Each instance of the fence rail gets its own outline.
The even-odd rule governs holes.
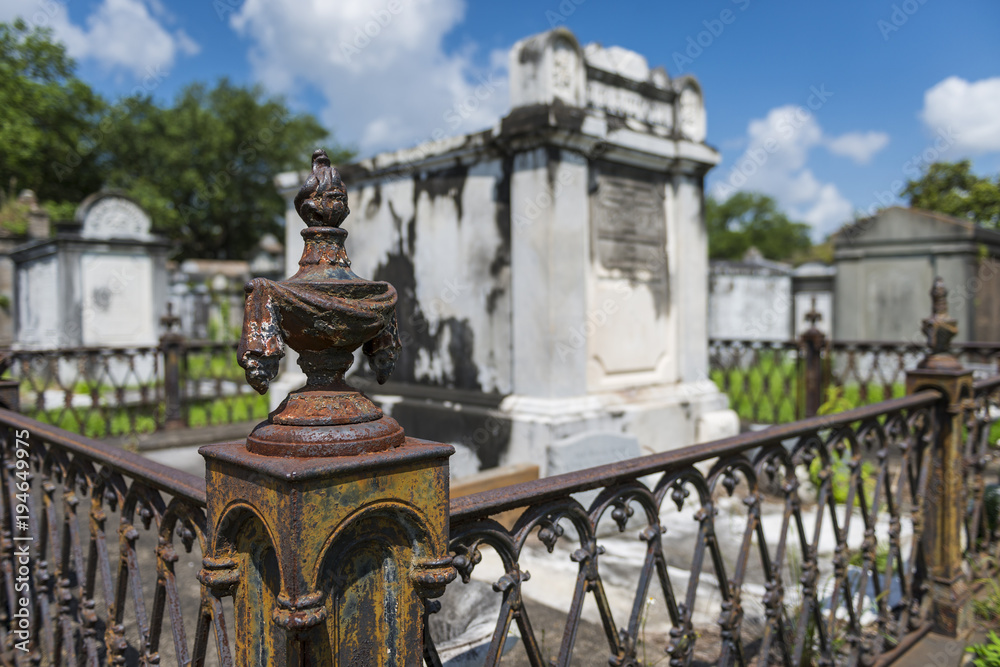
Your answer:
[[[431,601],[425,638],[425,663],[438,666],[447,647],[437,617],[465,613],[461,590],[478,586],[497,599],[478,603],[495,613],[480,658],[485,664],[572,664],[598,657],[575,652],[584,633],[598,629],[611,665],[653,664],[665,655],[673,664],[887,664],[935,625],[930,576],[937,562],[932,497],[947,428],[948,398],[934,389],[908,396],[696,446],[453,499],[450,504],[450,553],[463,582],[451,583],[441,603]],[[3,576],[0,633],[4,664],[47,664],[48,656],[63,656],[61,664],[233,664],[230,599],[196,581],[208,534],[205,481],[8,410],[0,410]],[[976,578],[996,576],[1000,554],[995,492],[999,478],[990,431],[1000,413],[1000,376],[977,382],[961,405],[961,486],[967,492],[954,506],[963,508],[961,554]],[[31,617],[38,620],[25,654],[17,650],[17,551],[26,535],[32,585]],[[546,606],[562,611],[557,628],[543,612]],[[495,517],[514,509],[517,520],[504,526]],[[553,573],[573,579],[566,587],[555,586]]]
[[[484,664],[497,665],[512,625],[516,625],[529,664],[571,664],[585,600],[593,600],[606,636],[609,665],[631,665],[648,650],[650,663],[667,654],[672,664],[822,664],[878,664],[889,660],[929,629],[931,620],[925,600],[924,503],[933,460],[928,451],[937,436],[939,392],[927,391],[828,417],[818,417],[720,441],[455,499],[451,505],[451,549],[463,581],[469,582],[491,557],[498,561],[503,574],[493,587],[503,599]],[[536,566],[545,550],[579,563],[571,599],[551,601],[569,609],[565,630],[547,653],[532,621],[531,586],[522,558],[527,552]],[[604,524],[636,537],[644,556],[635,566],[627,616],[614,611],[607,592],[602,564],[610,561],[617,579],[625,559],[621,542],[602,539]],[[684,520],[696,525],[690,559],[683,558],[666,542],[685,539]],[[497,523],[490,515],[524,507],[512,529]],[[814,501],[806,502],[799,489],[810,476],[818,480]],[[662,606],[659,633],[650,632],[651,605]],[[440,665],[431,631],[426,663]],[[534,600],[546,599],[547,578],[534,592]],[[579,494],[592,489],[599,494],[585,506]],[[558,541],[573,543],[560,551]]]
[[[48,350],[0,350],[9,365],[8,376],[20,382],[21,404],[25,413],[43,422],[91,437],[134,436],[174,427],[232,423],[262,418],[267,415],[267,401],[245,384],[243,370],[236,362],[236,342],[189,341],[167,334],[158,346],[109,348],[83,347]]]
[[[811,347],[807,334],[798,340],[776,341],[718,339],[709,341],[709,361],[710,377],[729,398],[731,407],[738,412],[744,424],[767,424],[786,423],[816,414],[822,405],[822,412],[834,412],[905,395],[905,372],[914,369],[927,351],[926,345],[910,342],[869,340],[853,341],[821,340]],[[967,342],[953,344],[952,349],[964,366],[973,370],[981,377],[1000,371],[1000,343]],[[809,374],[810,365],[814,365],[820,372]]]
[[[13,412],[0,409],[2,514],[3,587],[0,591],[0,642],[3,664],[148,664],[206,664],[206,655],[214,665],[232,664],[222,602],[194,579],[205,546],[207,501],[204,480]],[[216,653],[209,656],[208,647],[214,634]]]

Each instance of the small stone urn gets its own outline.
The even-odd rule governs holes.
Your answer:
[[[364,280],[352,272],[344,243],[348,233],[339,227],[349,213],[346,188],[326,153],[319,149],[312,155],[312,173],[295,198],[295,208],[308,227],[302,231],[304,247],[297,274],[279,283],[258,277],[248,282],[242,335],[237,353],[249,384],[263,395],[276,375],[285,343],[299,354],[298,362],[307,379],[306,385],[292,392],[265,421],[257,425],[246,440],[249,452],[271,456],[342,456],[384,450],[404,444],[403,429],[344,379],[359,346],[369,359],[379,384],[386,382],[400,349],[395,312],[397,293],[390,283]]]

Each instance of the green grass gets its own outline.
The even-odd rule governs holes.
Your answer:
[[[32,413],[28,412],[29,416],[67,431],[93,438],[115,437],[136,434],[146,434],[155,432],[158,420],[156,415],[150,414],[151,410],[160,408],[145,407],[140,413],[137,409],[121,408],[111,409],[106,413],[87,408],[73,410],[61,408]]]
[[[162,421],[165,406],[160,405],[95,408],[89,406],[71,409],[61,408],[29,412],[30,416],[68,431],[95,438],[101,438],[152,433]],[[195,428],[265,418],[269,412],[267,398],[252,392],[232,396],[196,398],[186,402],[185,409],[189,426]],[[206,353],[192,352],[187,357],[182,375],[189,381],[227,379],[242,385],[245,371],[238,365],[234,352],[227,350],[219,353],[210,352]],[[115,387],[80,379],[72,386],[73,393],[90,395],[96,390],[100,397],[114,397]],[[127,387],[136,390],[140,387]]]
[[[798,363],[793,359],[784,358],[784,353],[777,351],[763,350],[758,353],[757,363],[746,368],[714,369],[710,370],[710,377],[729,398],[731,408],[737,412],[741,421],[757,423],[785,423],[795,421],[799,382]]]
[[[227,351],[223,353],[188,353],[186,360],[186,371],[184,375],[189,379],[200,379],[217,378],[230,379],[243,382],[244,376],[244,369],[238,365],[235,351]]]
[[[797,361],[781,351],[763,350],[758,353],[757,363],[746,368],[714,369],[710,370],[710,378],[728,396],[731,408],[736,411],[742,421],[746,423],[776,424],[793,422],[804,413],[798,403],[803,400],[800,390],[801,372]],[[892,383],[888,396],[883,383],[873,382],[863,386],[855,381],[842,386],[833,384],[826,386],[826,406],[833,406],[822,414],[832,414],[906,395],[903,382]],[[996,434],[1000,438],[1000,428]]]
[[[193,428],[266,418],[269,412],[268,397],[254,393],[193,403],[188,406],[188,425]]]

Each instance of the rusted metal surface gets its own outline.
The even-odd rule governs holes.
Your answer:
[[[309,227],[302,231],[304,246],[297,273],[281,283],[258,277],[247,283],[243,333],[237,353],[239,364],[245,368],[247,382],[262,394],[276,375],[286,344],[299,353],[298,363],[308,379],[304,387],[291,393],[279,409],[253,431],[247,441],[248,451],[270,456],[325,456],[354,455],[403,445],[403,429],[371,401],[346,383],[345,376],[354,359],[354,351],[361,347],[383,384],[392,370],[400,348],[396,324],[396,290],[387,282],[363,280],[352,271],[344,244],[348,232],[339,227],[349,213],[346,187],[324,151],[314,152],[312,172],[295,199],[296,210]]]
[[[669,659],[671,665],[690,665],[708,629],[692,619],[706,579],[724,583],[716,613],[719,640],[707,660],[713,664],[871,664],[913,633],[924,632],[931,618],[925,604],[924,505],[941,394],[931,391],[830,417],[819,417],[711,443],[456,499],[451,502],[451,549],[462,580],[469,581],[487,554],[502,561],[505,574],[493,586],[504,599],[485,665],[499,664],[500,650],[512,624],[519,628],[521,646],[531,665],[597,663],[596,656],[574,656],[574,643],[584,604],[594,604],[607,633],[609,665],[638,665],[648,599],[663,607],[673,629],[650,660]],[[572,599],[548,601],[549,605],[569,610],[560,644],[543,654],[541,637],[535,634],[521,588],[528,578],[520,562],[523,549],[533,539],[553,548],[559,540],[572,543],[561,551],[578,563],[577,585]],[[614,616],[602,579],[603,539],[610,527],[636,534],[646,545],[646,558],[637,573],[631,614]],[[665,555],[676,508],[679,517],[691,511],[699,526],[687,576],[681,579]],[[798,493],[813,461],[820,461],[816,504],[806,505]],[[742,624],[746,603],[763,610],[762,630],[750,643]],[[848,495],[843,505],[834,502],[834,467],[846,460]],[[720,502],[734,492],[744,510],[720,526],[716,518]],[[781,506],[781,530],[770,532],[761,521],[761,505]],[[525,508],[513,529],[507,530],[488,516],[519,507]],[[724,528],[737,534],[738,551],[725,553],[716,535]],[[835,540],[835,559],[819,562],[820,536]],[[600,493],[586,508],[570,495],[593,488]],[[861,624],[861,615],[874,604],[875,624]],[[746,579],[749,568],[763,581],[752,587]],[[876,592],[874,602],[858,592],[872,586]],[[879,566],[879,541],[889,554]],[[892,527],[888,535],[875,533],[885,523]],[[426,664],[437,664],[430,648]],[[891,601],[881,591],[898,591]],[[795,590],[795,605],[784,597]],[[861,463],[874,460],[874,470]]]
[[[941,394],[933,389],[916,394],[832,415],[810,418],[787,424],[776,425],[764,430],[744,433],[727,438],[545,478],[457,498],[451,501],[450,515],[453,521],[463,521],[486,517],[501,512],[560,497],[572,493],[600,488],[674,468],[691,466],[697,463],[794,439],[799,440],[823,430],[848,428],[853,422],[874,420],[888,413],[923,410],[935,405],[941,398]]]
[[[186,425],[183,417],[181,395],[181,359],[184,340],[183,336],[174,331],[174,327],[180,324],[180,318],[173,315],[172,304],[168,302],[166,315],[160,318],[160,323],[166,329],[160,339],[160,345],[163,357],[164,377],[164,403],[163,428],[170,430],[184,427]]]
[[[352,272],[344,244],[347,232],[338,227],[349,212],[346,189],[324,151],[314,152],[312,173],[295,200],[296,208],[308,226],[302,233],[305,243],[297,274],[282,282],[254,278],[248,285],[242,338],[236,355],[250,385],[263,394],[275,375],[286,344],[296,350],[308,383],[294,392],[242,442],[202,447],[207,464],[209,549],[200,578],[219,596],[233,596],[236,612],[236,661],[248,665],[414,665],[422,658],[424,602],[439,595],[456,574],[447,547],[448,457],[454,452],[452,446],[406,438],[398,424],[344,380],[355,350],[361,347],[382,383],[390,375],[399,347],[395,317],[396,292],[389,283],[363,280]]]
[[[1000,572],[1000,473],[998,469],[998,434],[995,425],[1000,419],[1000,376],[974,382],[972,398],[963,404],[964,430],[963,454],[964,466],[961,487],[966,495],[959,506],[967,508],[964,526],[965,541],[974,582],[996,577]]]
[[[20,386],[22,412],[36,419],[93,437],[139,435],[161,429],[236,422],[263,417],[267,412],[266,405],[243,380],[243,371],[236,363],[237,342],[188,341],[176,332],[166,331],[157,347],[80,347],[49,350],[3,350],[10,360],[9,374]]]
[[[812,297],[811,310],[804,316],[811,326],[801,335],[803,361],[802,362],[804,406],[804,417],[812,417],[818,413],[823,402],[824,372],[823,353],[826,347],[826,336],[815,326],[822,318],[820,313],[816,309],[816,298]]]
[[[934,624],[937,631],[952,636],[966,636],[971,629],[971,591],[962,542],[963,527],[967,521],[965,478],[968,468],[964,453],[965,447],[963,410],[973,398],[973,375],[971,370],[966,370],[950,350],[950,342],[958,331],[956,321],[948,315],[947,291],[941,278],[936,278],[931,290],[932,314],[923,320],[922,331],[927,339],[927,353],[914,370],[907,373],[906,382],[907,393],[911,393],[931,388],[942,392],[946,398],[938,408],[938,429],[935,446],[931,452],[931,473],[925,501],[928,519],[924,537]]]
[[[206,491],[201,479],[6,410],[0,410],[0,466],[2,576],[6,585],[0,589],[0,661],[4,664],[90,664],[232,664],[222,607],[206,588],[194,585],[188,572],[206,545]],[[28,596],[31,622],[27,637],[16,634],[22,596]],[[208,634],[214,632],[220,641],[209,656]]]
[[[834,409],[843,404],[870,404],[905,394],[905,372],[915,369],[927,352],[927,344],[915,342],[867,340],[853,341],[824,340],[822,345],[804,336],[797,341],[711,340],[709,347],[710,374],[720,389],[729,396],[731,407],[739,412],[744,423],[767,424],[784,423],[810,414],[812,407]],[[1000,372],[1000,343],[962,342],[951,344],[951,349],[960,362],[980,375]]]
[[[984,573],[995,574],[1000,536],[996,514],[988,514],[986,470],[996,479],[988,430],[1000,414],[1000,376],[973,384],[970,372],[948,362],[945,349],[931,345],[927,362],[907,375],[908,396],[825,416],[815,417],[719,441],[453,499],[451,503],[451,552],[464,583],[482,571],[503,573],[492,585],[502,601],[484,664],[497,665],[511,629],[516,627],[522,661],[532,665],[596,664],[603,656],[573,654],[585,605],[596,610],[607,639],[608,665],[671,664],[887,665],[932,629],[961,635],[968,621],[968,579],[962,563],[971,558]],[[569,610],[556,647],[534,628],[527,593],[531,585],[524,558],[539,559],[537,544],[577,564],[576,584],[567,600],[541,594],[547,605]],[[609,527],[634,534],[645,544],[644,559],[636,569],[630,614],[614,608],[602,572],[620,576],[624,556],[613,551]],[[646,626],[650,605],[661,606],[669,628],[650,657]],[[685,507],[699,528],[682,571],[671,533],[684,534]],[[428,630],[425,663],[440,665],[432,631]],[[491,517],[520,509],[518,522],[509,530]],[[711,622],[694,612],[707,594],[715,606]],[[587,505],[580,504],[580,492],[598,492]],[[934,317],[938,324],[948,316],[936,303]],[[802,492],[815,484],[815,499],[807,501]],[[713,598],[708,581],[720,588]],[[960,531],[967,532],[964,552]],[[929,325],[928,336],[940,335]],[[747,614],[756,613],[748,628]]]

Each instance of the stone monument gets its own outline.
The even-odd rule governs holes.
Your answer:
[[[619,48],[581,47],[570,31],[558,29],[520,41],[510,54],[511,111],[492,128],[478,133],[442,139],[340,167],[353,196],[356,224],[365,234],[351,247],[355,270],[395,285],[400,297],[397,311],[401,349],[392,381],[380,388],[368,383],[372,396],[411,434],[470,447],[484,467],[523,461],[539,463],[572,458],[571,445],[583,435],[607,436],[606,462],[735,434],[739,422],[707,374],[707,242],[702,200],[704,175],[720,158],[708,144],[701,86],[689,75],[672,81],[662,68],[650,69],[641,55]],[[290,172],[275,179],[289,201],[285,246],[288,258],[302,253],[293,195],[308,174]],[[283,385],[289,388],[303,384],[300,375]],[[596,462],[588,443],[587,463]]]
[[[15,345],[22,349],[45,349],[81,346],[135,346],[156,345],[158,338],[158,318],[164,312],[167,294],[166,259],[171,244],[151,234],[151,219],[134,201],[117,192],[100,192],[85,199],[76,210],[75,226],[57,231],[54,237],[32,241],[17,248],[10,256],[15,266]]]

